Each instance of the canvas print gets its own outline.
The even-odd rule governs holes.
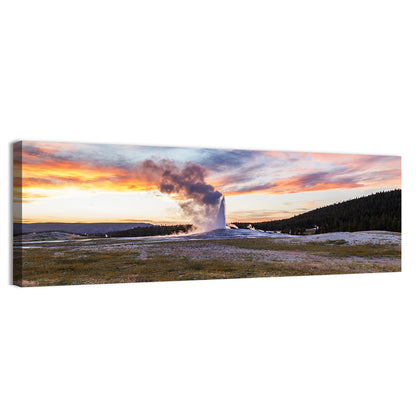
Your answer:
[[[353,273],[396,272],[401,270],[401,160],[399,156],[169,147],[34,141],[20,141],[13,145],[13,283],[20,286],[68,285],[237,278],[348,274]]]

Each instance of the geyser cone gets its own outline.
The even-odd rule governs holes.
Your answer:
[[[220,203],[218,212],[215,224],[215,229],[226,229],[225,212],[225,200],[224,196],[223,196]]]

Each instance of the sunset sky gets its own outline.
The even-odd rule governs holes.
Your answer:
[[[20,169],[19,155],[15,154],[14,173],[15,180],[14,201],[17,205],[22,201],[22,221],[27,222],[46,222],[50,221],[71,222],[147,222],[169,224],[191,222],[190,218],[180,206],[190,195],[169,183],[161,186],[160,181],[168,170],[172,178],[189,181],[194,181],[197,193],[201,188],[210,195],[221,193],[225,196],[227,222],[244,221],[252,222],[262,220],[286,218],[315,208],[384,190],[401,188],[401,158],[396,156],[339,154],[185,148],[103,144],[91,144],[23,141]],[[18,185],[20,176],[22,185],[21,193]]]

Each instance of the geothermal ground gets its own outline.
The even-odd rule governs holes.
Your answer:
[[[248,230],[220,230],[208,233],[161,237],[115,238],[82,238],[68,233],[39,233],[20,236],[14,242],[14,271],[22,286],[35,286],[187,280],[258,277],[384,272],[401,271],[401,234],[381,231],[346,233],[337,233],[303,236],[291,236],[278,233],[266,233]]]

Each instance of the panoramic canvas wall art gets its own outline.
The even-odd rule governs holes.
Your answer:
[[[401,271],[401,157],[394,156],[168,147],[35,141],[20,141],[13,145],[13,283],[22,287],[35,286],[190,280],[383,272]]]

